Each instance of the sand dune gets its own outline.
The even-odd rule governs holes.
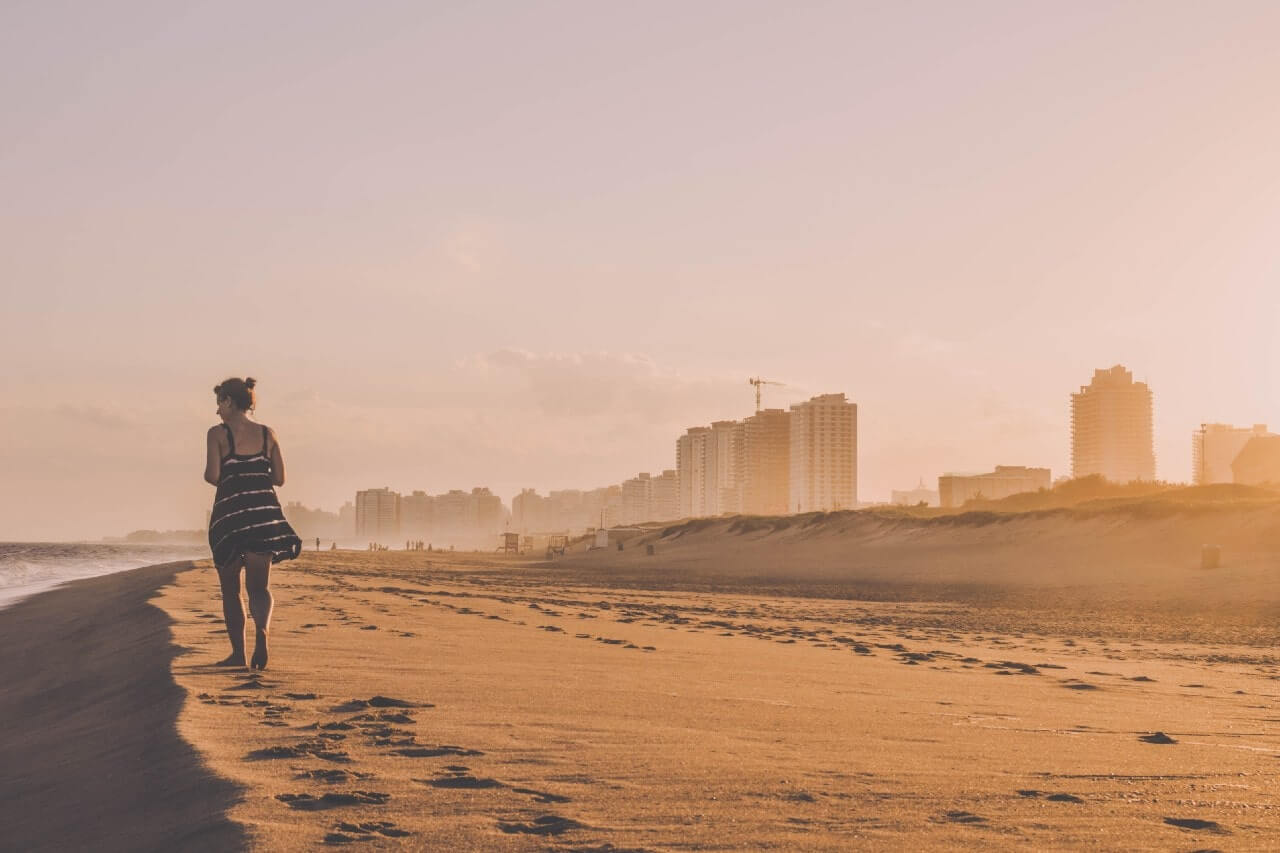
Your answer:
[[[746,586],[782,593],[876,600],[938,600],[968,603],[986,608],[1012,607],[1041,619],[1072,609],[1071,619],[1091,612],[1121,630],[1130,622],[1137,630],[1182,633],[1186,625],[1164,624],[1179,615],[1194,619],[1202,640],[1280,642],[1280,504],[1268,502],[1253,506],[1210,505],[1188,508],[1143,505],[1099,511],[1059,510],[1013,514],[971,513],[920,519],[864,511],[775,518],[741,517],[699,520],[655,528],[626,540],[622,549],[577,550],[555,564],[568,578],[606,572],[612,583],[661,583],[684,588],[732,588]],[[1208,543],[1221,547],[1222,565],[1209,571],[1201,568],[1201,548]]]

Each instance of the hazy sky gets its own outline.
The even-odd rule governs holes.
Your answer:
[[[594,487],[674,465],[674,439],[687,426],[751,413],[753,374],[789,383],[764,391],[769,406],[842,390],[860,405],[860,497],[873,500],[949,470],[988,470],[997,463],[1069,468],[1069,395],[1099,368],[1122,362],[1153,387],[1159,477],[1188,479],[1191,432],[1203,421],[1280,424],[1280,50],[1280,2],[533,2],[7,2],[0,6],[0,389],[0,539],[65,538],[201,525],[213,490],[201,481],[205,429],[215,421],[212,386],[230,374],[259,378],[259,416],[278,430],[290,472],[281,498],[332,509],[370,485],[435,492],[487,484],[507,500],[520,488]]]

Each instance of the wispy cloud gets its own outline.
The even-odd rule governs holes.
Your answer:
[[[138,419],[125,411],[97,406],[64,403],[56,406],[53,410],[53,414],[60,419],[74,425],[99,430],[126,430],[138,426]]]

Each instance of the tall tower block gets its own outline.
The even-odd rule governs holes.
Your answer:
[[[1155,460],[1153,440],[1153,396],[1146,383],[1134,382],[1130,371],[1119,364],[1108,369],[1095,371],[1092,381],[1071,396],[1072,422],[1072,477],[1100,474],[1110,481],[1120,483],[1155,479]]]

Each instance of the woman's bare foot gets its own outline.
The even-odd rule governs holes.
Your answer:
[[[268,660],[268,645],[266,632],[259,631],[256,635],[255,648],[250,664],[251,668],[261,670],[265,670]]]
[[[232,652],[228,657],[213,665],[223,667],[242,667],[247,666],[243,652]]]

